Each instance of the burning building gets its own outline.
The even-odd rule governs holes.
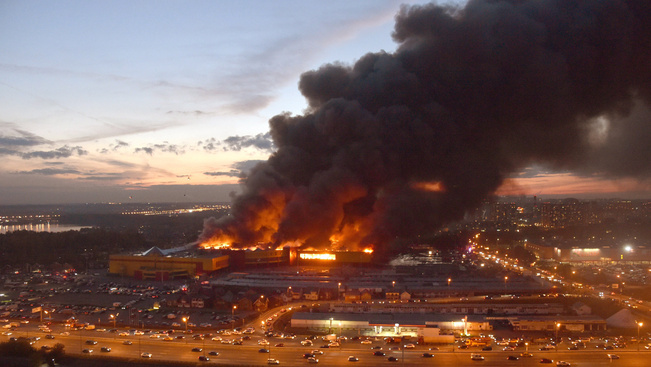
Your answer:
[[[264,162],[257,165],[243,181],[243,193],[234,199],[230,216],[206,221],[200,240],[205,247],[261,248],[276,249],[287,245],[325,250],[374,248],[380,258],[395,240],[433,232],[445,224],[460,219],[498,189],[505,179],[534,163],[556,170],[571,171],[595,177],[629,177],[648,181],[651,170],[651,123],[651,6],[647,0],[470,0],[462,7],[432,4],[402,8],[397,15],[393,38],[399,45],[395,52],[366,53],[354,65],[328,64],[303,74],[298,85],[309,106],[303,115],[278,114],[268,122],[276,151]]]

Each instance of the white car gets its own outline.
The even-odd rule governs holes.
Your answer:
[[[405,348],[408,349],[414,349],[415,347],[415,345],[413,344],[409,344],[405,345]]]
[[[365,344],[369,345],[367,344],[372,344],[372,341],[370,340],[364,340],[360,342],[362,343],[360,344]]]
[[[556,365],[560,367],[569,367],[572,365],[569,362],[565,361],[557,361]]]
[[[620,357],[618,355],[614,354],[609,354],[607,355],[609,359],[619,359]]]
[[[279,360],[270,358],[270,359],[267,360],[267,364],[271,364],[276,365],[280,364]]]
[[[262,339],[258,341],[258,345],[262,345],[266,346],[270,344],[269,343],[267,340],[263,339]]]
[[[141,357],[144,358],[152,358],[152,354],[151,353],[143,352],[142,354],[141,352]]]
[[[484,357],[480,354],[471,354],[471,360],[475,360],[479,361],[484,360]]]
[[[312,346],[313,344],[313,342],[309,340],[303,340],[302,342],[301,340],[301,345],[306,346]]]
[[[307,359],[308,363],[318,363],[319,361],[319,360],[313,357],[311,357]]]
[[[353,356],[349,356],[348,359],[348,361],[353,362],[357,362],[359,359],[357,357]]]

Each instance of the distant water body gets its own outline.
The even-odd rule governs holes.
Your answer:
[[[40,223],[36,224],[30,223],[29,224],[13,225],[0,225],[0,234],[5,234],[10,232],[23,230],[39,232],[63,232],[73,230],[78,231],[83,228],[92,228],[88,226],[80,226],[64,224],[52,223]]]

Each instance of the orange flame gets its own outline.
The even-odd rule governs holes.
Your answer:
[[[417,182],[412,184],[413,188],[422,190],[426,191],[439,192],[445,192],[446,190],[444,184],[440,181],[436,181],[434,182]]]

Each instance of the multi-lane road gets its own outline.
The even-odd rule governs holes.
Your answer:
[[[27,330],[30,337],[37,336],[41,337],[34,345],[37,349],[44,345],[64,344],[67,354],[82,354],[82,349],[92,349],[91,358],[104,358],[110,356],[140,359],[142,353],[151,353],[154,360],[194,362],[209,365],[215,364],[242,365],[266,365],[269,358],[279,359],[281,365],[294,366],[303,366],[309,363],[302,355],[314,349],[320,349],[325,353],[317,356],[320,365],[332,366],[342,364],[354,366],[410,365],[463,366],[546,366],[540,363],[541,357],[554,360],[553,367],[558,360],[568,361],[573,366],[597,366],[648,367],[651,353],[645,350],[638,352],[631,348],[614,351],[605,351],[592,348],[576,351],[532,351],[535,357],[521,358],[516,361],[506,360],[509,355],[519,356],[524,350],[479,352],[454,350],[449,346],[440,351],[429,351],[427,347],[418,346],[414,349],[391,350],[389,346],[378,340],[370,345],[352,341],[344,342],[341,347],[324,349],[319,348],[324,342],[317,340],[313,347],[303,346],[299,343],[303,338],[290,339],[270,338],[270,353],[260,353],[257,341],[263,338],[259,331],[243,345],[224,344],[210,340],[176,339],[172,341],[151,338],[147,335],[122,337],[112,333],[92,331],[73,331],[68,335],[60,335],[60,330],[53,330],[54,339],[44,339],[45,333],[38,331],[32,326],[29,330],[23,325],[11,334],[0,337],[2,341],[10,337],[27,336]],[[374,356],[371,347],[381,347],[386,356]],[[485,359],[481,361],[470,360],[471,353],[480,353]],[[613,360],[608,358],[607,353],[616,353],[621,359]],[[199,362],[198,356],[207,355],[211,360],[207,362]],[[348,356],[358,357],[358,362],[348,362]],[[425,352],[433,353],[434,357],[426,358],[421,355]],[[101,352],[101,347],[111,347],[111,352]],[[86,344],[86,340],[93,340],[98,343],[94,345]],[[392,356],[399,360],[393,363],[387,359]],[[219,352],[218,356],[209,355],[210,351]],[[202,352],[192,351],[193,348],[201,348]],[[131,345],[122,344],[126,340],[131,341]],[[284,343],[283,347],[275,347],[279,343]]]

